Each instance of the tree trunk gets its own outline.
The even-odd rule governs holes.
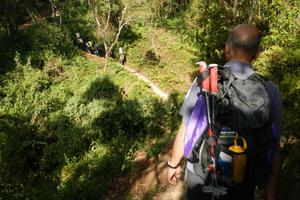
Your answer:
[[[257,0],[253,0],[252,2],[252,6],[250,12],[248,20],[248,24],[250,24],[252,22],[253,16],[255,12],[255,8],[257,3]]]
[[[227,6],[227,2],[226,4],[225,0],[219,0],[219,4],[223,11],[224,12],[224,16],[228,17],[228,12],[227,14],[228,11]]]
[[[5,16],[5,23],[6,35],[8,36],[9,40],[10,43],[12,39],[11,36],[11,31],[10,27],[11,28],[9,15],[8,10],[8,4],[6,1]]]
[[[59,20],[60,18],[59,22],[61,26],[62,24],[62,13],[63,12],[59,11]]]
[[[108,62],[109,54],[111,53],[107,52],[105,54],[105,61],[103,71],[106,71]]]
[[[238,0],[234,0],[233,7],[233,13],[234,19],[233,20],[235,24],[236,21],[237,10]]]
[[[151,39],[152,47],[154,50],[156,59],[160,59],[158,58],[160,57],[154,42],[154,38]]]

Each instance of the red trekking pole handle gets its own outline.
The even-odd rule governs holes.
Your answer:
[[[218,65],[216,64],[211,64],[209,65],[210,79],[210,91],[212,95],[217,96],[218,92]]]
[[[198,64],[198,68],[199,74],[197,77],[198,85],[202,86],[201,87],[201,90],[204,94],[205,102],[207,111],[207,115],[208,123],[209,127],[211,127],[210,107],[209,95],[210,89],[210,79],[209,70],[206,63],[202,61],[197,63]]]

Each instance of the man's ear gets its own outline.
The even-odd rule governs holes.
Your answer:
[[[225,56],[227,61],[229,61],[231,58],[231,49],[228,43],[226,41],[225,48]]]

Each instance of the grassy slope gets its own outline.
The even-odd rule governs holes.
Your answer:
[[[178,33],[161,28],[140,27],[136,27],[135,30],[141,36],[138,40],[128,48],[127,53],[128,63],[137,69],[142,73],[146,74],[152,81],[156,83],[164,90],[168,92],[177,91],[185,93],[189,86],[195,69],[195,64],[197,57],[196,58],[197,51],[189,42],[182,39]]]
[[[43,70],[35,69],[28,64],[17,63],[16,69],[3,77],[4,83],[2,90],[5,97],[0,102],[0,113],[5,113],[3,120],[7,125],[6,130],[0,132],[0,142],[7,146],[3,147],[16,158],[4,158],[0,170],[0,174],[11,174],[14,180],[8,176],[1,180],[1,185],[10,189],[4,191],[4,198],[10,198],[14,199],[31,197],[38,199],[48,198],[57,199],[67,199],[82,198],[99,199],[109,185],[113,184],[113,179],[132,167],[132,154],[135,150],[144,148],[150,156],[156,156],[163,150],[166,139],[159,134],[166,133],[174,133],[178,125],[178,98],[174,97],[164,105],[152,92],[149,87],[122,68],[112,62],[106,73],[97,73],[99,62],[76,57],[70,60],[63,59],[50,55]],[[186,43],[172,32],[156,28],[137,28],[136,31],[142,36],[128,50],[128,59],[130,64],[139,69],[163,89],[168,92],[177,91],[184,95],[191,82],[189,75],[195,70],[194,65],[196,50]],[[36,148],[43,149],[42,155],[37,155],[38,169],[32,169],[32,165],[27,163],[27,159],[30,154],[36,154]],[[21,120],[21,129],[25,129],[29,133],[17,132],[14,127],[17,120]],[[17,175],[12,175],[13,171],[19,171],[20,165],[28,167],[28,173],[23,171]],[[159,62],[151,60],[151,52],[156,52],[159,56]],[[122,137],[136,131],[137,135],[130,139]],[[158,135],[159,139],[153,141],[153,135]],[[147,56],[147,51],[150,51],[150,62]],[[14,159],[19,161],[15,164]],[[116,118],[121,122],[116,122]]]
[[[10,157],[3,157],[0,172],[6,178],[1,180],[1,187],[3,198],[15,199],[22,198],[29,198],[41,199],[45,198],[58,199],[73,199],[77,197],[96,199],[101,198],[107,186],[111,184],[115,177],[131,166],[131,154],[138,144],[142,146],[143,140],[160,128],[155,119],[161,117],[159,113],[155,115],[159,105],[163,106],[157,98],[152,93],[149,87],[122,68],[116,64],[111,63],[109,69],[106,73],[96,73],[100,63],[93,61],[89,61],[80,57],[69,61],[54,58],[50,58],[43,70],[33,69],[28,65],[19,64],[15,71],[10,72],[4,80],[5,85],[1,89],[5,96],[0,102],[0,113],[5,113],[0,119],[5,128],[0,130],[0,141],[5,151],[2,155]],[[39,163],[36,170],[27,160],[33,153],[35,163]],[[27,175],[27,171],[20,171],[20,166],[30,169]],[[37,149],[43,148],[43,155],[37,154]],[[21,127],[21,131],[16,131],[15,126]],[[3,190],[2,186],[9,189]],[[124,139],[126,135],[131,137]],[[133,134],[132,130],[138,132]],[[14,171],[19,173],[13,175]]]

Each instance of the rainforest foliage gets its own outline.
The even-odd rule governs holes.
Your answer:
[[[292,136],[299,138],[300,118],[300,0],[253,0],[249,1],[233,0],[85,0],[72,1],[52,0],[2,0],[0,10],[0,181],[0,199],[101,199],[119,176],[124,175],[135,169],[134,154],[137,150],[146,150],[150,156],[157,156],[172,139],[180,122],[178,112],[184,96],[196,72],[195,62],[202,60],[212,63],[225,64],[223,50],[229,29],[241,23],[252,23],[258,26],[263,36],[260,55],[254,63],[255,69],[260,73],[277,84],[282,93],[283,107],[283,117],[282,146],[283,160],[280,193],[282,199],[299,199],[299,165],[300,153],[299,144],[283,143]],[[170,94],[169,101],[163,101],[154,95],[148,86],[125,70],[118,63],[118,47],[123,47],[129,64],[147,76]],[[76,33],[80,33],[82,39],[86,42],[90,41],[98,48],[100,56],[107,57],[107,62],[84,58],[78,46]]]

